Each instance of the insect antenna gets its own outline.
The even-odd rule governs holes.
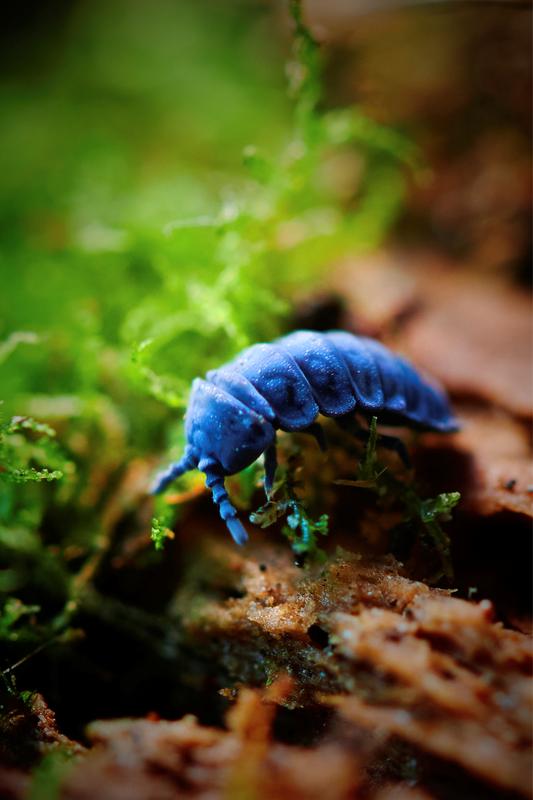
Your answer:
[[[161,492],[172,482],[177,478],[189,471],[197,467],[198,463],[198,458],[192,447],[188,445],[185,450],[184,454],[180,460],[170,465],[166,470],[159,474],[150,490],[151,494],[157,494]]]

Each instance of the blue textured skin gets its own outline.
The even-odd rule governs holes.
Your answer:
[[[151,492],[159,493],[176,478],[188,471],[197,468],[204,472],[215,502],[235,541],[241,545],[248,537],[225,490],[224,477],[241,471],[265,453],[265,487],[268,493],[272,486],[276,465],[275,442],[277,428],[286,431],[309,431],[319,438],[315,421],[319,414],[343,420],[357,413],[367,418],[376,415],[380,424],[404,425],[412,428],[450,433],[458,429],[446,396],[439,387],[422,378],[409,363],[375,340],[340,331],[326,332],[298,331],[268,344],[257,344],[245,350],[231,362],[194,381],[186,417],[187,446],[181,460],[173,464],[157,478]]]

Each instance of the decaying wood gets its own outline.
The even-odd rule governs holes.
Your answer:
[[[484,517],[503,511],[533,518],[533,464],[528,427],[501,409],[481,407],[465,403],[456,405],[464,429],[448,441],[432,436],[425,437],[424,446],[420,453],[420,461],[417,465],[426,473],[439,473],[440,480],[462,492],[461,512]],[[441,466],[454,464],[460,468],[445,470]]]
[[[452,764],[460,777],[453,797],[468,797],[470,789],[460,789],[461,780],[474,782],[479,796],[499,790],[530,797],[531,698],[530,674],[533,656],[530,638],[495,621],[492,603],[461,600],[449,592],[407,578],[392,557],[376,559],[339,550],[325,564],[304,570],[295,566],[286,550],[265,542],[237,551],[228,540],[202,538],[177,596],[174,612],[182,617],[186,641],[217,679],[228,687],[223,694],[238,701],[228,710],[225,728],[204,727],[192,715],[173,722],[156,718],[93,722],[86,733],[92,746],[65,771],[60,796],[63,800],[169,798],[277,797],[388,800],[429,800],[438,796],[423,770],[415,770],[407,784],[401,768],[392,767],[398,747],[409,755],[409,763]],[[274,726],[279,707],[329,711],[329,722],[312,746],[276,741]],[[23,797],[13,789],[10,797]]]
[[[313,574],[303,574],[285,557],[264,551],[241,555],[218,543],[206,546],[206,556],[226,565],[224,591],[243,595],[219,601],[206,597],[187,619],[188,589],[182,593],[180,606],[190,638],[198,649],[213,656],[229,675],[241,680],[261,682],[284,670],[296,679],[291,701],[295,705],[317,702],[334,705],[342,717],[357,724],[416,745],[417,749],[457,765],[488,784],[530,795],[530,764],[532,696],[529,677],[532,663],[531,641],[521,633],[506,629],[496,621],[490,601],[470,602],[403,577],[393,559],[373,561],[342,552]]]
[[[275,743],[272,736],[272,719],[276,708],[290,682],[283,678],[264,692],[244,689],[228,715],[228,730],[201,726],[194,717],[188,716],[177,722],[154,720],[116,720],[91,724],[88,733],[94,747],[90,755],[67,775],[62,792],[64,800],[89,800],[97,796],[103,800],[144,800],[149,797],[163,800],[181,798],[286,797],[319,800],[326,796],[336,800],[353,797],[362,778],[358,762],[345,747],[331,743],[308,749]]]
[[[531,419],[533,412],[533,322],[530,299],[526,293],[504,282],[469,273],[457,265],[431,253],[390,253],[373,259],[367,264],[347,261],[331,274],[332,289],[342,293],[346,308],[344,323],[349,327],[379,335],[389,344],[410,357],[417,366],[426,370],[440,381],[454,397],[467,396],[499,407],[520,418]]]

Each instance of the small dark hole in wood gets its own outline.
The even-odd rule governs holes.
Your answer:
[[[321,649],[326,648],[329,644],[329,634],[322,628],[318,624],[313,624],[308,628],[307,633],[312,643]]]

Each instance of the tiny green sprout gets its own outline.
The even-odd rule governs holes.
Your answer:
[[[155,550],[159,551],[163,550],[168,540],[173,540],[175,536],[173,529],[178,517],[180,513],[179,505],[169,504],[163,495],[159,495],[155,499],[154,515],[151,521],[151,530],[150,537],[154,545]]]
[[[160,519],[155,517],[152,519],[151,532],[151,538],[154,543],[155,549],[159,551],[164,549],[166,541],[174,539],[174,532]]]
[[[294,491],[296,484],[290,469],[280,470],[282,478],[277,482],[268,501],[254,512],[250,514],[250,522],[264,528],[269,527],[280,519],[285,518],[286,522],[281,532],[288,540],[294,553],[298,556],[304,556],[312,560],[321,562],[325,560],[326,556],[323,550],[318,546],[319,536],[327,536],[329,519],[328,514],[322,514],[316,522],[309,515],[304,505],[296,496]]]
[[[298,555],[305,555],[319,561],[324,561],[326,557],[325,553],[318,545],[318,536],[328,536],[329,518],[327,514],[322,514],[317,521],[311,520],[301,502],[293,501],[289,504],[290,512],[287,517],[287,524],[282,531],[289,541],[294,552]]]
[[[451,511],[458,503],[461,496],[459,492],[440,493],[436,498],[424,500],[420,504],[420,518],[425,525],[432,523],[438,520],[443,521],[449,521],[451,518]]]
[[[371,418],[369,429],[369,437],[365,447],[364,453],[362,458],[358,465],[357,480],[368,484],[369,486],[376,485],[379,478],[385,470],[379,466],[376,452],[378,435],[377,430],[377,416]]]
[[[362,488],[373,489],[379,494],[383,494],[385,489],[380,480],[387,468],[383,467],[378,460],[377,451],[378,438],[377,425],[377,417],[373,416],[370,422],[368,439],[365,446],[363,454],[358,464],[356,476],[356,480],[346,479],[341,479],[334,481],[338,485],[345,485],[357,488]]]
[[[34,468],[26,469],[22,468],[10,469],[7,473],[9,479],[14,483],[39,482],[45,481],[49,482],[63,478],[63,472],[60,470],[53,470],[51,471],[45,468],[38,470]]]
[[[453,568],[451,560],[450,544],[449,537],[442,529],[440,523],[449,521],[451,517],[451,511],[458,503],[461,496],[459,492],[440,493],[436,498],[423,500],[416,495],[412,504],[413,516],[408,519],[418,516],[425,532],[440,554],[443,572],[450,581],[453,577]]]
[[[47,466],[37,467],[29,466],[30,461],[41,463],[45,460],[58,462],[61,466],[65,466],[65,459],[59,451],[55,442],[55,431],[46,424],[38,422],[30,417],[14,416],[9,422],[0,424],[0,479],[15,484],[21,484],[31,482],[49,482],[63,478],[63,469],[54,469]]]

